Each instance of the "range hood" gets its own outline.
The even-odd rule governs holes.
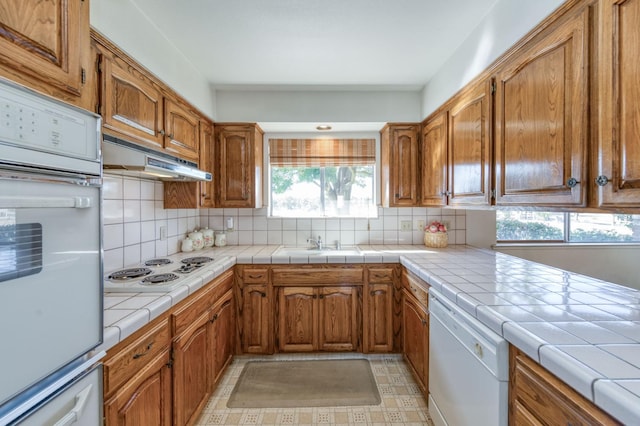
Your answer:
[[[199,170],[195,163],[165,154],[107,135],[103,135],[102,153],[103,157],[103,169],[111,173],[170,181],[212,181],[212,176],[210,172]]]

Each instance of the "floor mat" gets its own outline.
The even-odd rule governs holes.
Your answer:
[[[345,359],[340,360],[278,361],[265,362],[253,361],[246,364],[227,402],[228,408],[276,408],[378,405],[382,401],[368,360],[364,359]]]

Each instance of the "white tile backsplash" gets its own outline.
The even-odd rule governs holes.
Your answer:
[[[267,208],[255,209],[232,208],[220,209],[163,209],[163,182],[104,174],[103,209],[105,229],[105,272],[139,263],[142,260],[174,254],[180,250],[180,242],[193,228],[208,227],[215,230],[225,229],[226,219],[233,218],[234,230],[227,233],[227,245],[280,244],[291,246],[306,246],[308,238],[321,236],[327,245],[334,245],[338,240],[342,245],[367,244],[423,244],[423,232],[414,228],[418,220],[424,221],[425,225],[434,220],[449,222],[450,227],[449,244],[466,244],[466,214],[465,210],[416,207],[412,208],[378,208],[378,218],[269,218]],[[409,220],[412,224],[412,231],[400,231],[400,220]],[[160,240],[160,227],[167,227],[167,240]]]

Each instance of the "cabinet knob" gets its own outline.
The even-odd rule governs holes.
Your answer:
[[[159,132],[159,134],[163,136],[165,135],[165,132],[162,128]]]
[[[175,138],[174,137],[174,135],[172,132],[171,135],[170,133],[168,137],[171,139]]]
[[[421,322],[423,326],[426,326],[427,325],[427,321],[425,319],[421,319]]]
[[[319,295],[319,298],[322,299],[324,298],[324,295]]]
[[[265,292],[261,292],[261,297],[265,298],[267,296]]]
[[[573,188],[579,184],[580,184],[580,181],[572,177],[567,180],[567,185],[569,188]]]
[[[604,186],[610,181],[609,178],[603,175],[600,175],[596,177],[595,182],[598,186]]]

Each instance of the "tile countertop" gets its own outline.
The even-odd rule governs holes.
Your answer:
[[[167,293],[106,293],[104,301],[104,343],[96,350],[107,350],[235,264],[330,263],[401,263],[472,315],[541,364],[598,406],[626,424],[638,424],[640,420],[640,291],[489,250],[454,245],[443,249],[432,249],[422,246],[360,246],[361,256],[309,256],[277,257],[271,255],[280,246],[230,246],[199,251],[198,255],[208,255],[221,260],[203,268],[186,283]],[[185,257],[177,253],[176,258]]]

